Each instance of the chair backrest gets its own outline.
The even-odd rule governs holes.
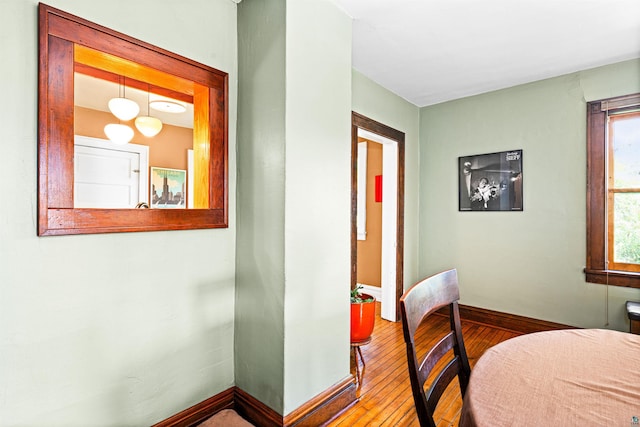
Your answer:
[[[438,401],[449,384],[457,375],[463,398],[466,391],[471,370],[469,364],[462,336],[458,305],[459,291],[456,269],[452,269],[426,278],[413,285],[400,299],[400,304],[404,335],[406,346],[410,380],[416,409],[421,426],[435,426],[433,415]],[[448,333],[419,360],[416,353],[416,331],[423,320],[439,309],[449,306],[450,327]],[[427,393],[423,386],[436,366],[443,366],[439,372],[434,372],[435,378],[430,384]],[[438,363],[441,359],[445,359],[453,348],[453,354],[448,362]],[[419,346],[422,354],[423,346]]]

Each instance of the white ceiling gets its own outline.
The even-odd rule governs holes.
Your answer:
[[[353,18],[353,67],[369,78],[417,106],[425,106],[604,65],[640,57],[640,0],[332,0]]]

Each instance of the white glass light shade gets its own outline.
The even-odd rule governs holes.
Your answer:
[[[178,102],[169,100],[163,100],[159,100],[153,101],[149,104],[151,108],[160,111],[170,113],[182,113],[186,111],[186,107],[182,104]]]
[[[159,119],[154,117],[148,116],[140,116],[136,118],[135,123],[136,128],[146,137],[152,137],[158,134],[162,129],[163,124]]]
[[[134,133],[133,129],[128,126],[120,124],[107,124],[104,129],[104,131],[109,140],[116,144],[120,145],[124,145],[128,143],[133,139]]]
[[[123,121],[127,121],[132,119],[139,113],[140,109],[137,103],[129,99],[120,97],[118,98],[112,98],[108,103],[109,110],[118,118]]]

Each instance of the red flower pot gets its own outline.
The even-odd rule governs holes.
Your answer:
[[[362,298],[365,299],[372,298],[372,302],[351,303],[351,343],[365,341],[370,338],[374,327],[375,319],[375,311],[376,307],[374,298],[366,294],[362,294]]]

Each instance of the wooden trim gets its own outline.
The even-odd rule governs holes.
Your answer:
[[[222,209],[176,209],[172,210],[150,209],[119,209],[115,210],[103,209],[52,209],[47,209],[47,221],[45,225],[47,232],[41,235],[59,235],[82,234],[86,233],[86,229],[90,228],[92,233],[130,232],[139,231],[155,231],[166,230],[167,221],[171,222],[171,230],[182,230],[204,228],[221,228],[226,226],[224,222],[225,214]],[[109,215],[109,223],[102,222],[102,218]],[[94,225],[98,223],[102,224],[100,226]]]
[[[351,288],[355,288],[357,280],[357,230],[356,226],[357,208],[357,159],[358,127],[397,142],[398,154],[397,198],[396,263],[396,287],[395,291],[396,321],[400,320],[400,308],[399,301],[404,291],[403,263],[404,257],[404,219],[405,179],[405,134],[397,130],[352,111],[352,151],[351,210]]]
[[[356,394],[356,387],[353,376],[349,376],[307,402],[286,416],[284,418],[283,426],[290,427],[313,427],[322,425],[335,417],[356,403],[357,399]]]
[[[39,3],[39,79],[38,122],[38,236],[56,235],[193,229],[228,227],[228,74],[56,9]],[[209,123],[208,133],[198,131],[199,143],[206,145],[201,152],[210,156],[197,164],[208,163],[208,168],[199,168],[207,186],[204,190],[202,209],[181,209],[174,213],[167,209],[147,209],[143,210],[127,209],[75,209],[73,198],[74,111],[73,98],[74,51],[89,53],[89,48],[119,57],[122,64],[139,64],[148,70],[157,70],[179,78],[168,79],[193,82],[205,86],[209,91],[207,110],[198,129]],[[165,81],[155,74],[158,79],[151,82],[159,84]],[[177,86],[168,88],[182,92]]]
[[[396,321],[400,320],[400,299],[404,291],[404,277],[403,272],[404,250],[404,215],[405,185],[405,137],[403,132],[398,141],[398,190],[397,220],[396,222],[397,226],[396,253],[396,290],[395,294],[396,308]]]
[[[352,123],[358,127],[368,130],[372,132],[386,137],[393,140],[400,141],[404,141],[405,137],[404,133],[367,117],[356,112],[352,112]]]
[[[606,151],[605,142],[606,114],[601,111],[599,102],[587,103],[587,214],[587,249],[586,269],[605,269],[605,234],[606,220],[604,216],[604,209],[606,197],[605,155]]]
[[[193,95],[189,95],[173,90],[136,79],[128,77],[122,77],[117,74],[80,63],[76,61],[74,65],[74,70],[75,72],[113,83],[118,84],[122,83],[128,87],[132,87],[143,91],[175,99],[191,104],[193,104]],[[193,89],[193,82],[190,88]]]
[[[460,319],[486,325],[492,327],[525,334],[550,330],[573,329],[576,327],[528,317],[464,305],[459,305]],[[448,306],[438,310],[438,314],[448,316]]]
[[[591,283],[640,288],[640,274],[612,269],[614,266],[611,262],[607,263],[607,256],[608,236],[611,232],[611,229],[608,234],[607,207],[613,204],[607,202],[607,186],[608,178],[606,172],[607,152],[608,148],[606,139],[608,127],[605,104],[614,105],[618,99],[629,100],[629,96],[596,101],[587,103],[587,173],[586,240],[586,251],[585,280]],[[609,114],[627,110],[622,108],[617,111],[609,110]]]
[[[635,95],[630,95],[613,98],[601,101],[601,111],[616,110],[624,109],[637,108],[640,104],[640,94],[633,94]]]
[[[60,78],[61,74],[73,76],[73,44],[55,37],[48,37],[48,46],[49,57],[54,59],[56,67],[47,66],[46,91],[42,91],[48,103],[48,111],[41,113],[40,117],[46,116],[44,130],[47,136],[41,145],[44,146],[43,151],[47,153],[46,161],[48,165],[47,186],[42,188],[39,193],[46,191],[43,203],[49,208],[73,208],[73,181],[69,182],[67,177],[69,169],[73,171],[74,159],[74,112],[73,79]]]
[[[208,87],[193,82],[194,89],[193,146],[194,168],[194,177],[193,177],[195,193],[191,195],[195,209],[207,209],[210,205],[210,184],[209,180],[210,176],[209,166],[211,155],[211,151],[209,142],[211,137],[210,132],[210,91]]]
[[[228,213],[229,185],[228,178],[229,174],[228,153],[229,112],[227,107],[229,98],[228,87],[228,75],[225,75],[223,88],[211,88],[210,99],[212,104],[210,110],[211,130],[211,161],[209,170],[210,174],[209,180],[211,187],[209,208],[222,208],[224,215],[223,222],[225,226],[228,226]]]
[[[241,389],[234,386],[208,399],[178,413],[152,426],[155,427],[192,427],[224,409],[233,409],[241,416],[258,427],[312,427],[324,424],[356,403],[356,388],[353,376],[349,376],[315,397],[285,417]]]
[[[234,409],[234,398],[235,392],[234,388],[230,388],[208,399],[182,411],[175,415],[152,426],[155,427],[189,427],[201,422],[218,412],[224,409]]]
[[[640,288],[640,273],[625,272],[610,270],[589,269],[585,268],[586,282],[605,285],[611,285],[634,288]]]
[[[177,54],[95,23],[40,2],[39,9],[46,14],[47,34],[81,45],[91,48],[95,51],[114,56],[121,59],[133,61],[144,66],[159,70],[171,75],[183,76],[189,80],[209,86],[221,85],[226,77],[226,73]],[[107,59],[101,63],[107,63],[111,60]]]
[[[237,387],[234,387],[234,392],[235,410],[243,417],[258,427],[279,427],[283,426],[283,417],[277,412],[246,392]]]
[[[109,73],[119,79],[121,75],[124,80],[124,84],[146,90],[147,85],[160,86],[158,87],[169,88],[178,93],[187,95],[187,98],[194,96],[194,82],[186,78],[184,78],[142,65],[133,61],[122,58],[81,45],[75,43],[74,48],[74,58],[77,71],[83,69],[87,71],[91,68],[96,69],[105,73]]]
[[[357,186],[357,175],[358,153],[357,149],[358,139],[358,127],[353,120],[353,112],[352,114],[351,157],[351,238],[350,259],[351,263],[350,288],[355,289],[357,285]]]
[[[356,387],[353,377],[349,376],[301,406],[285,417],[281,415],[238,387],[233,387],[223,392],[185,410],[153,426],[154,427],[191,427],[223,409],[232,408],[242,416],[258,427],[301,427],[322,425],[336,417],[357,402],[356,393]],[[572,329],[576,327],[502,312],[458,304],[459,312],[462,320],[519,333],[531,333],[549,330]],[[435,313],[444,316],[448,316],[449,305]]]

